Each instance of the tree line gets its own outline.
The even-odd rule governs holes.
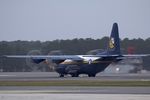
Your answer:
[[[50,53],[52,51],[57,50],[62,51],[62,54],[74,54],[72,55],[79,54],[86,54],[88,51],[97,49],[101,49],[103,50],[107,48],[107,46],[109,38],[108,37],[104,37],[100,39],[93,39],[89,38],[83,39],[82,38],[80,39],[64,40],[44,41],[46,42],[38,41],[23,41],[19,40],[15,41],[0,41],[0,56],[5,55],[25,55],[30,53],[30,51],[39,51],[40,54],[46,55]],[[134,48],[130,50],[133,50],[132,53],[141,54],[150,54],[150,38],[145,39],[130,39],[126,38],[122,40],[121,41],[121,49],[122,53],[126,54],[129,53],[130,48]],[[27,65],[26,59],[13,59],[1,57],[0,62],[0,70],[5,71],[30,71],[34,70],[30,67],[32,66]],[[150,70],[150,66],[149,60],[150,62],[150,57],[146,57],[145,59],[144,57],[144,65],[143,65],[145,69]],[[43,71],[50,71],[50,69],[46,66],[48,65],[43,64],[42,67],[39,68],[39,70]]]

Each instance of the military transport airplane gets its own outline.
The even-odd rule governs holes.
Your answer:
[[[5,55],[5,57],[14,58],[30,58],[34,61],[33,62],[38,64],[42,62],[47,60],[51,60],[52,62],[57,64],[55,71],[59,73],[60,75],[60,77],[65,77],[63,76],[69,74],[73,77],[77,77],[81,74],[86,74],[90,77],[95,77],[97,73],[104,71],[104,70],[107,66],[113,62],[117,63],[117,62],[127,58],[128,57],[140,57],[149,56],[149,54],[145,54],[129,55],[123,55],[120,50],[120,41],[119,36],[118,27],[117,23],[114,23],[112,29],[111,34],[109,39],[107,48],[104,52],[100,52],[95,55]]]

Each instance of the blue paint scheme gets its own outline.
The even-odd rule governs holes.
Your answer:
[[[117,23],[114,23],[112,29],[110,37],[110,39],[113,38],[114,40],[114,48],[110,48],[109,45],[109,44],[108,42],[107,48],[108,49],[103,52],[98,53],[97,55],[113,55],[118,54],[116,55],[121,55],[120,48],[120,43],[119,36],[119,32]]]
[[[4,55],[4,57],[13,58],[28,58],[32,59],[33,62],[38,64],[42,62],[47,60],[51,60],[52,62],[57,64],[56,68],[55,69],[60,75],[60,77],[64,77],[64,75],[69,74],[73,76],[71,77],[78,77],[79,74],[88,74],[89,77],[95,77],[96,74],[104,70],[107,66],[113,62],[117,62],[128,57],[134,58],[137,57],[141,57],[150,56],[150,54],[143,54],[125,55],[121,54],[120,49],[120,43],[118,27],[117,23],[114,23],[112,29],[110,37],[108,43],[107,49],[103,52],[99,52],[95,55]],[[69,62],[65,61],[67,60],[71,60]]]
[[[43,61],[47,58],[53,60],[51,61],[57,64],[55,71],[59,73],[61,77],[62,77],[67,74],[69,74],[73,76],[74,77],[78,77],[79,74],[88,74],[90,78],[91,77],[95,77],[96,74],[104,70],[105,70],[106,67],[113,62],[116,62],[121,60],[123,59],[117,59],[117,57],[123,57],[121,56],[120,47],[120,43],[119,36],[118,27],[117,23],[114,23],[112,29],[110,37],[107,48],[104,52],[97,53],[96,55],[84,55],[81,57],[98,57],[100,58],[95,61],[91,61],[91,59],[88,61],[90,61],[89,63],[85,63],[83,58],[81,58],[77,55],[66,55],[56,56],[58,55],[52,56],[54,55],[49,56],[45,56],[39,55],[41,56],[35,56],[32,58],[34,63],[39,63]],[[66,63],[64,61],[67,59],[71,60],[74,62],[72,63]],[[62,63],[63,61],[64,63]]]
[[[57,64],[56,68],[55,69],[60,75],[62,77],[67,74],[69,74],[73,76],[73,77],[77,77],[80,74],[88,74],[89,77],[95,77],[96,74],[104,70],[107,66],[113,62],[117,62],[121,60],[126,58],[127,57],[139,57],[150,56],[150,54],[132,55],[122,55],[120,51],[120,43],[118,27],[117,23],[114,23],[112,29],[110,37],[108,43],[107,49],[103,52],[99,52],[95,55],[6,55],[6,57],[13,58],[31,58],[33,62],[38,64],[39,63],[47,60],[47,59],[52,61],[52,62]],[[67,60],[69,61],[66,61]]]
[[[44,61],[46,59],[36,59],[32,58],[32,61],[37,64],[38,64]]]
[[[96,74],[105,70],[106,67],[113,62],[117,62],[123,59],[115,59],[118,57],[123,57],[121,56],[120,47],[120,43],[119,36],[118,27],[117,23],[114,23],[112,29],[110,38],[107,49],[104,52],[98,53],[96,55],[101,57],[103,58],[101,58],[97,60],[96,59],[97,63],[91,63],[91,64],[80,62],[76,64],[59,64],[56,68],[56,72],[57,72],[62,76],[66,74],[70,74],[74,77],[76,77],[80,74],[88,74],[89,77],[95,77]],[[69,66],[70,68],[70,72],[66,69],[68,69]],[[112,55],[116,55],[117,56],[112,56]],[[103,56],[104,55],[106,56]]]
[[[103,71],[104,71],[104,70],[111,62],[107,63],[101,63],[87,64],[89,63],[85,64],[78,64],[80,65],[77,64],[78,67],[79,65],[79,69],[76,71],[76,74],[79,74],[77,75],[82,74],[95,75],[100,72]],[[67,67],[71,65],[72,64],[67,65],[65,64],[61,64],[56,67],[56,71],[61,74],[68,74],[67,70],[66,72],[66,69]],[[69,73],[70,74],[75,74],[73,73]]]

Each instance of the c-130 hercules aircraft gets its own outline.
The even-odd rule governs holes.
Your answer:
[[[118,27],[117,23],[114,23],[112,29],[111,34],[109,39],[107,48],[104,52],[100,52],[95,55],[5,55],[5,57],[14,58],[29,58],[33,60],[33,62],[38,64],[47,60],[51,60],[53,63],[57,64],[55,71],[59,73],[60,77],[65,77],[63,76],[69,74],[73,77],[77,77],[81,74],[86,74],[90,77],[95,77],[97,73],[104,71],[106,67],[110,65],[110,64],[114,62],[117,63],[117,62],[127,58],[128,57],[140,57],[149,56],[149,54],[145,54],[127,55],[123,55],[120,50],[120,41],[119,36]]]

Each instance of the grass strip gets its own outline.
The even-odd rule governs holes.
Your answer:
[[[145,86],[149,87],[150,85],[150,81],[107,81],[91,80],[59,80],[55,81],[57,80],[54,80],[50,81],[0,81],[0,86]]]

